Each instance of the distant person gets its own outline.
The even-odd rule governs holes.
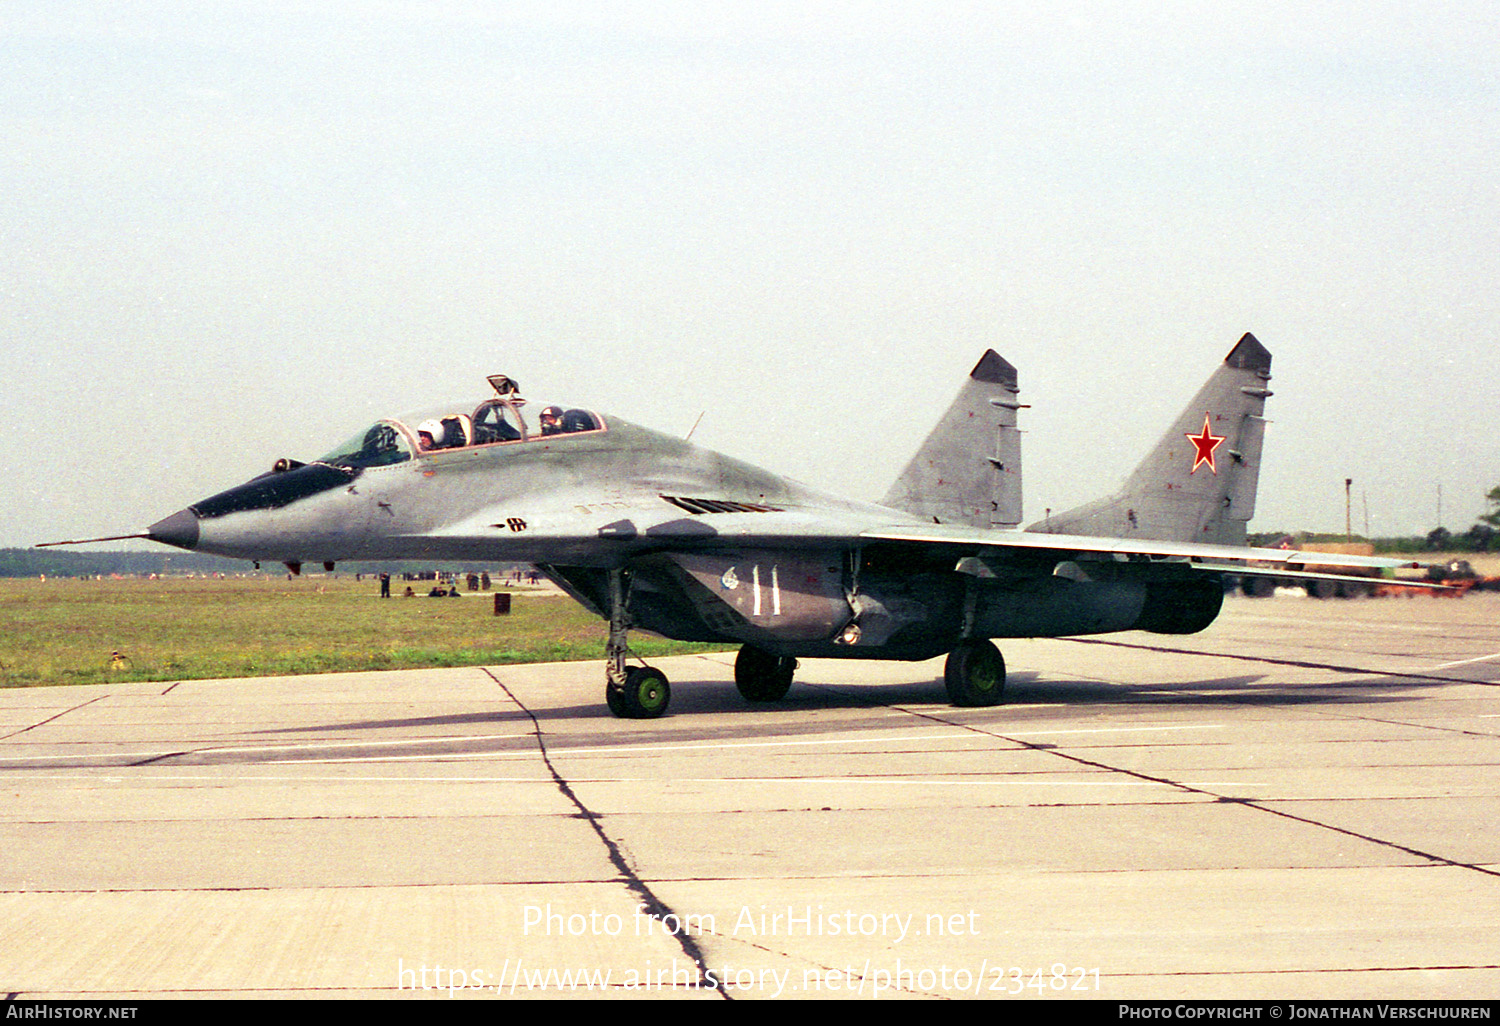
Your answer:
[[[390,575],[387,571],[380,574],[380,598],[387,598],[391,597],[390,582]]]

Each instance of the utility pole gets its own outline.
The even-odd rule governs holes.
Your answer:
[[[1346,541],[1352,542],[1352,518],[1351,499],[1352,479],[1346,477],[1345,481],[1346,493]]]

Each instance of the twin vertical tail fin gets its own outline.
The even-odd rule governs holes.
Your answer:
[[[1248,332],[1237,344],[1160,441],[1115,495],[1051,517],[1027,528],[1037,532],[1170,541],[1190,541],[1244,545],[1247,521],[1253,516],[1264,430],[1263,408],[1269,395],[1271,354]]]
[[[1021,465],[1020,434],[1017,426],[1018,390],[1016,369],[990,349],[980,359],[945,414],[885,496],[881,504],[938,522],[983,527],[1013,527],[1021,523]]]

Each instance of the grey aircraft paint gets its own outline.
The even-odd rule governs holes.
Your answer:
[[[380,421],[325,458],[305,464],[282,460],[273,471],[154,523],[145,536],[180,548],[293,566],[353,559],[507,560],[534,563],[578,600],[610,622],[605,699],[619,716],[655,716],[666,710],[669,692],[665,676],[628,662],[627,632],[640,627],[672,638],[739,643],[736,682],[750,701],[774,701],[790,686],[797,656],[918,660],[949,652],[945,686],[958,704],[990,704],[1001,699],[1005,664],[989,638],[1078,635],[1133,629],[1190,634],[1213,622],[1222,601],[1221,575],[1261,559],[1293,577],[1301,565],[1398,566],[1393,560],[1242,548],[1257,484],[1271,354],[1247,333],[1117,494],[1022,531],[1017,371],[991,350],[985,353],[880,506],[840,499],[739,461],[608,415],[560,408],[543,427],[510,380],[496,376],[498,397]],[[448,447],[427,448],[436,433]]]

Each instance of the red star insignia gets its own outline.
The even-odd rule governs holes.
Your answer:
[[[1186,434],[1185,436],[1195,447],[1195,458],[1190,474],[1196,472],[1199,466],[1206,463],[1214,474],[1217,473],[1214,457],[1215,449],[1225,440],[1225,436],[1216,436],[1211,433],[1209,414],[1205,414],[1205,420],[1201,435]]]

